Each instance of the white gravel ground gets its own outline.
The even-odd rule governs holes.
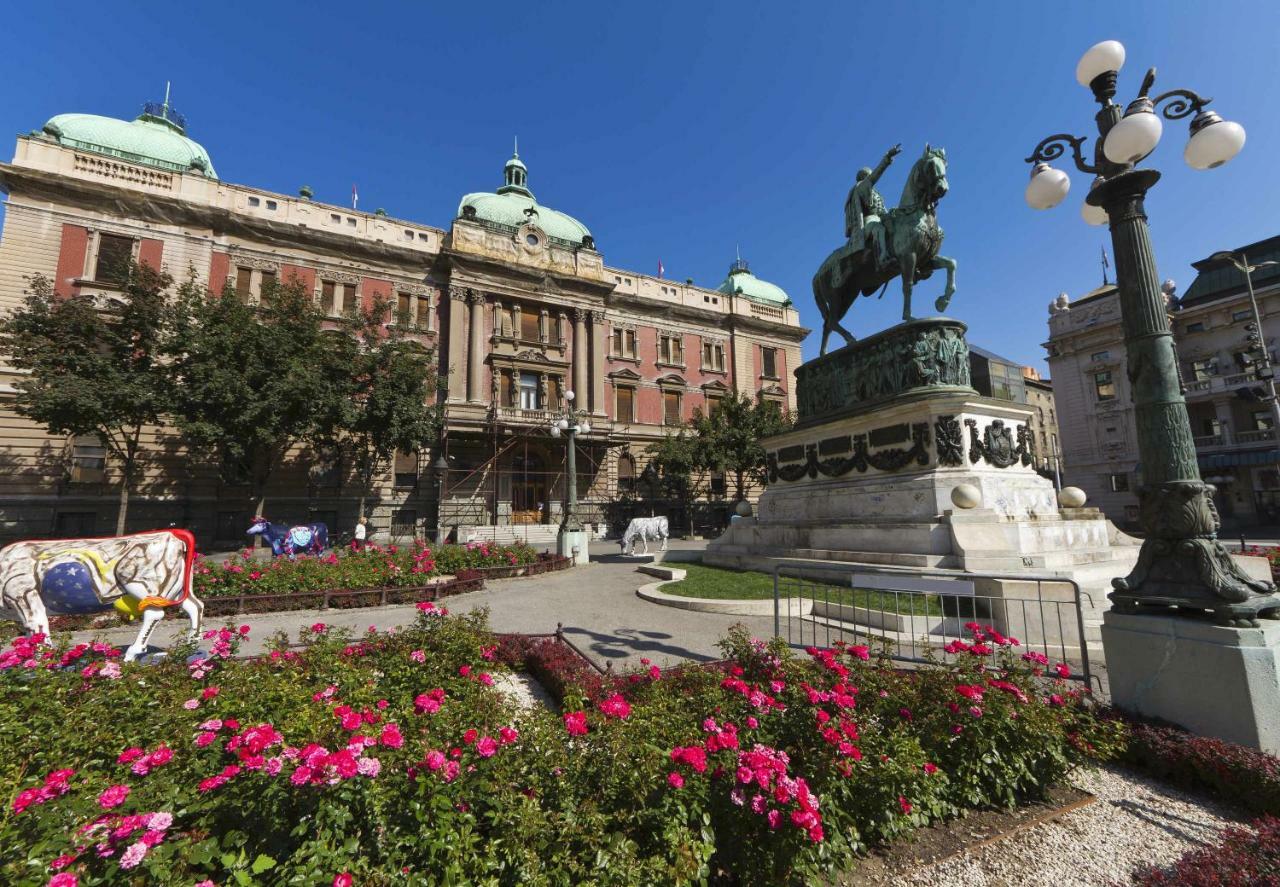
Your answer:
[[[1240,820],[1241,812],[1189,794],[1120,768],[1112,767],[1075,774],[1070,782],[1098,798],[1094,803],[970,853],[898,875],[894,883],[914,887],[981,887],[1041,885],[1096,887],[1128,883],[1132,871],[1146,864],[1166,866],[1190,849],[1213,843],[1220,829]]]

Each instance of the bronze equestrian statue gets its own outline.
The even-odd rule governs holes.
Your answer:
[[[946,288],[935,304],[937,311],[944,312],[955,290],[955,260],[937,254],[944,235],[936,220],[936,204],[948,191],[945,150],[926,145],[922,155],[911,168],[898,207],[889,210],[874,186],[901,149],[898,145],[888,151],[875,170],[861,169],[845,203],[845,232],[848,242],[830,254],[813,278],[814,297],[823,318],[820,355],[826,353],[829,334],[837,331],[849,345],[856,340],[840,323],[856,298],[885,288],[894,277],[901,276],[904,302],[903,321],[911,321],[911,297],[914,284],[929,277],[935,269],[947,269]]]

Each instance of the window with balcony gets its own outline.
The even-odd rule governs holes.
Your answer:
[[[1189,374],[1192,380],[1197,382],[1206,381],[1218,374],[1218,370],[1216,358],[1205,358],[1189,362]]]
[[[1266,431],[1275,428],[1275,419],[1274,412],[1269,409],[1267,410],[1260,410],[1252,412],[1252,418],[1253,430],[1258,431]]]
[[[535,410],[540,408],[540,380],[537,374],[529,372],[520,372],[519,377],[519,405],[521,409]]]
[[[105,468],[107,452],[102,440],[97,434],[75,436],[71,443],[71,482],[76,483],[98,483],[105,480]]]
[[[1094,374],[1095,392],[1097,400],[1102,401],[1114,400],[1116,397],[1116,390],[1111,371],[1107,371]]]
[[[1127,474],[1110,474],[1110,487],[1112,492],[1129,492],[1129,478]]]
[[[94,281],[121,286],[126,282],[129,262],[133,259],[134,239],[115,235],[102,233],[98,235],[98,248],[94,271]]]
[[[778,379],[777,364],[777,349],[768,347],[761,347],[762,367],[762,375],[767,378]]]
[[[615,421],[622,423],[631,423],[635,422],[634,410],[635,389],[629,386],[617,386],[615,392],[616,396]]]
[[[1222,424],[1220,420],[1216,418],[1206,418],[1201,420],[1201,435],[1205,437],[1219,437],[1222,432]]]
[[[659,335],[658,350],[658,363],[679,366],[684,366],[683,351],[683,341],[681,335]]]

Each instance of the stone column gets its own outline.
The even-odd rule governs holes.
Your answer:
[[[605,353],[606,335],[603,310],[591,310],[590,315],[592,329],[591,334],[591,409],[594,414],[605,415]]]
[[[586,327],[587,312],[581,308],[573,308],[574,328],[572,360],[573,366],[573,387],[577,400],[576,404],[584,409],[588,399],[587,380],[587,365],[589,348]]]
[[[484,396],[482,389],[482,366],[484,350],[484,318],[483,311],[485,300],[483,294],[474,290],[469,290],[467,296],[470,309],[470,323],[467,366],[467,400],[475,402],[483,402]]]
[[[467,395],[465,358],[466,346],[464,318],[466,291],[463,287],[449,286],[448,338],[447,342],[448,372],[448,401],[464,401]]]

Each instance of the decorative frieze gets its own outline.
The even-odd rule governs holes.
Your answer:
[[[937,450],[938,465],[948,467],[957,467],[963,465],[963,441],[960,423],[954,416],[941,416],[935,423],[935,435]]]
[[[910,448],[900,447],[870,449],[868,439],[877,436],[878,432],[890,432],[889,437],[896,437],[899,433],[899,426],[891,426],[885,429],[876,429],[867,434],[844,435],[821,440],[814,444],[786,446],[766,456],[770,482],[784,481],[793,482],[805,477],[817,478],[820,474],[827,477],[838,477],[853,471],[864,474],[870,467],[886,473],[898,471],[913,463],[923,467],[929,464],[930,429],[927,422],[900,426],[908,434],[898,439],[912,441]],[[886,435],[878,434],[883,439]]]
[[[895,398],[933,391],[961,389],[971,393],[968,347],[964,337],[965,324],[947,319],[930,319],[906,323],[801,365],[796,371],[798,410],[800,424],[811,424],[828,417],[861,413]]]

